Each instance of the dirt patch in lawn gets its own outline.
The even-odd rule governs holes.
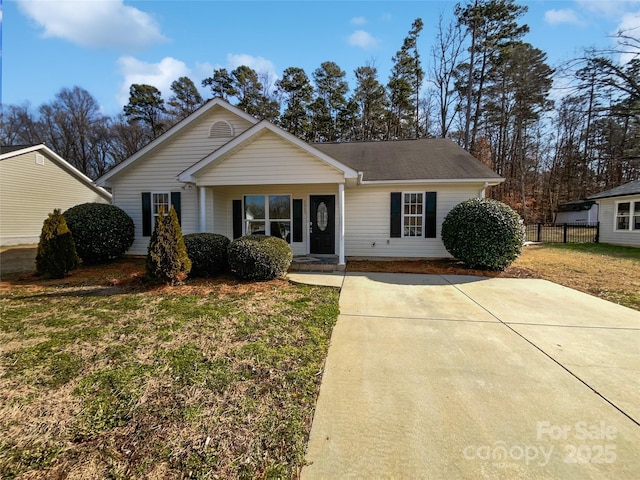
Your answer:
[[[222,275],[212,278],[189,278],[183,285],[171,286],[148,282],[145,278],[145,258],[127,257],[103,264],[97,265],[82,265],[71,272],[69,276],[62,279],[43,279],[35,275],[34,271],[12,273],[4,275],[0,283],[0,293],[6,293],[17,287],[26,288],[32,291],[40,290],[51,287],[68,288],[86,287],[91,286],[91,293],[95,293],[102,287],[104,295],[122,292],[146,293],[155,295],[160,294],[206,295],[214,292],[221,295],[238,294],[253,292],[267,292],[276,288],[283,288],[289,283],[285,280],[279,279],[262,282],[252,282],[239,280],[232,275]]]

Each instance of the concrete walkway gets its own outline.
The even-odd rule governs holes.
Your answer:
[[[640,465],[640,313],[543,280],[491,279],[475,277],[397,274],[348,274],[344,279],[340,300],[341,314],[334,329],[307,451],[307,466],[302,469],[302,479],[375,478],[515,478],[636,479]]]
[[[35,270],[35,261],[37,250],[37,245],[18,245],[14,246],[6,246],[0,247],[0,278],[6,274],[29,271]]]

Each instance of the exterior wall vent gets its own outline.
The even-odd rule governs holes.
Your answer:
[[[45,163],[45,158],[43,155],[36,153],[35,157],[35,161],[37,165],[44,165]]]
[[[209,137],[214,138],[222,138],[233,137],[233,127],[229,122],[225,121],[216,121],[211,127],[209,133]]]

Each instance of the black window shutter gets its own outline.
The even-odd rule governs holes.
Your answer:
[[[293,199],[293,242],[303,242],[303,203],[302,199]]]
[[[151,235],[152,216],[151,207],[151,192],[142,192],[142,222],[143,236],[147,237]]]
[[[402,235],[402,192],[391,192],[390,220],[390,237],[395,238],[400,238]]]
[[[425,197],[425,238],[436,238],[437,226],[437,217],[436,212],[437,208],[437,192],[426,192]]]
[[[242,225],[243,221],[242,208],[242,200],[233,200],[232,203],[233,208],[232,212],[233,224],[233,237],[234,239],[238,238],[242,236]]]
[[[176,212],[180,226],[181,224],[181,192],[171,192],[171,204],[174,208]]]

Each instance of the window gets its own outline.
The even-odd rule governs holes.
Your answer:
[[[181,224],[181,192],[142,192],[141,201],[142,199],[142,230],[144,238],[150,236],[155,226],[155,221],[161,208],[167,214],[172,206],[175,210],[179,221]]]
[[[153,220],[152,224],[155,229],[156,220],[161,210],[165,215],[169,213],[170,207],[170,195],[167,191],[167,193],[152,193],[152,210]]]
[[[622,202],[617,204],[616,223],[616,230],[629,230],[630,210],[630,202]]]
[[[403,193],[403,237],[423,237],[423,214],[424,202],[423,193]]]
[[[290,195],[248,195],[244,197],[244,210],[245,234],[257,234],[275,236],[279,237],[290,243],[291,231],[291,199]]]
[[[636,201],[638,202],[634,202],[634,207],[632,223],[632,229],[635,230],[640,230],[640,201]]]
[[[433,238],[437,238],[437,192],[391,192],[390,203],[390,238],[409,238],[414,237]]]

